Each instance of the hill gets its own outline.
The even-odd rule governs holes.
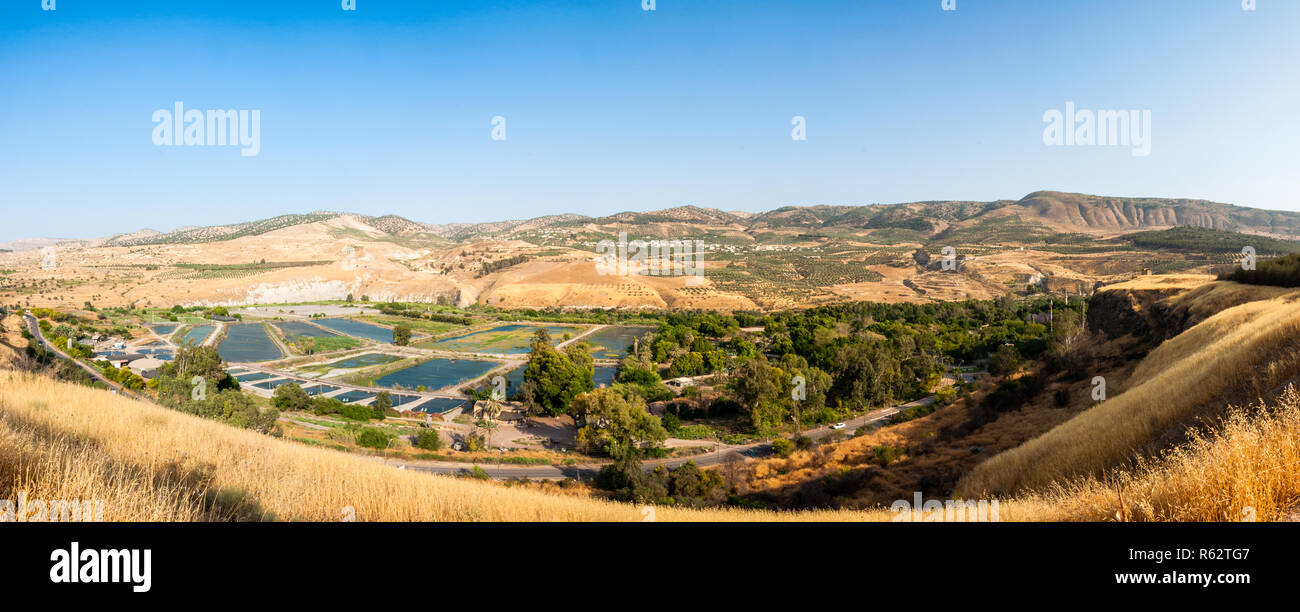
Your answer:
[[[10,371],[0,373],[0,496],[23,490],[33,499],[102,499],[106,521],[342,520],[346,508],[352,508],[360,521],[641,521],[646,518],[640,506],[505,487],[491,483],[400,470],[366,458],[282,440],[97,390]],[[790,520],[851,521],[886,518],[885,513],[839,512],[778,513],[737,510],[696,510],[657,508],[657,521],[771,521]]]
[[[1295,514],[1300,488],[1300,315],[1300,290],[1222,282],[1203,275],[1174,277],[1148,276],[1101,291],[1088,309],[1088,330],[1074,337],[1071,348],[1054,366],[1050,354],[1018,371],[979,380],[949,403],[912,408],[884,427],[856,432],[851,438],[748,464],[734,480],[745,498],[785,509],[882,507],[920,490],[927,498],[1000,499],[1007,509],[1002,520],[1116,520],[1243,521],[1242,508],[1251,507],[1253,520],[1280,520]],[[1107,394],[1102,402],[1093,397],[1097,376],[1104,378]],[[1127,309],[1141,324],[1119,315]]]
[[[232,240],[247,236],[257,236],[288,227],[321,221],[336,217],[339,213],[318,212],[309,214],[290,214],[249,222],[227,225],[192,228],[184,228],[165,234],[147,231],[113,237],[104,242],[104,246],[137,246],[163,244],[196,244]]]
[[[239,224],[182,228],[165,234],[148,230],[103,238],[57,242],[57,270],[47,266],[40,251],[0,252],[0,303],[33,300],[34,305],[55,305],[57,298],[114,306],[133,304],[236,305],[344,299],[349,294],[383,300],[528,308],[780,309],[865,299],[886,302],[928,302],[1053,292],[1086,293],[1145,273],[1211,272],[1240,253],[1243,240],[1255,245],[1261,255],[1294,249],[1300,213],[1264,211],[1198,200],[1108,197],[1041,191],[1014,201],[931,201],[860,206],[790,206],[752,215],[691,206],[594,218],[570,214],[474,224],[430,224],[395,215],[372,216],[335,212],[283,215]],[[702,279],[639,275],[610,277],[595,270],[596,245],[626,234],[629,240],[696,240],[701,246]],[[962,263],[954,269],[943,269],[939,262],[945,249],[953,249]]]
[[[1044,486],[1082,476],[1102,477],[1110,468],[1127,467],[1130,457],[1152,456],[1175,441],[1183,441],[1187,428],[1202,419],[1222,417],[1229,404],[1244,405],[1259,399],[1275,397],[1285,385],[1300,383],[1300,292],[1258,292],[1226,284],[1213,285],[1174,300],[1174,307],[1196,309],[1197,302],[1222,300],[1222,291],[1232,291],[1240,299],[1277,295],[1225,308],[1161,344],[1140,363],[1127,380],[1110,380],[1107,399],[1032,441],[982,463],[957,487],[962,494],[1005,493]]]

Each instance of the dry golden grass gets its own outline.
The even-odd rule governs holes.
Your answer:
[[[639,507],[569,494],[544,486],[509,486],[402,471],[355,456],[293,444],[95,390],[25,374],[0,371],[0,498],[13,499],[22,491],[31,499],[103,499],[105,519],[113,521],[298,520],[339,521],[346,506],[355,507],[357,520],[528,521],[640,521],[645,517]],[[1080,479],[1000,503],[1001,521],[1113,520],[1122,506],[1124,520],[1242,520],[1244,508],[1252,507],[1258,520],[1276,520],[1300,497],[1300,395],[1290,389],[1272,410],[1234,411],[1213,435],[1194,435],[1191,442],[1105,482],[1094,478]],[[885,510],[788,513],[657,508],[658,521],[888,521],[895,515]]]
[[[342,520],[345,507],[353,507],[359,521],[641,521],[644,517],[639,506],[511,487],[397,469],[360,457],[283,441],[93,389],[11,371],[0,371],[0,486],[0,498],[11,499],[24,490],[30,499],[104,499],[104,519],[114,521],[266,519],[325,521]],[[827,511],[794,513],[656,508],[657,521],[843,521],[888,520],[888,512]]]
[[[1296,289],[1292,288],[1242,284],[1228,281],[1214,281],[1197,286],[1170,299],[1170,304],[1173,308],[1186,311],[1191,321],[1201,321],[1214,314],[1235,306],[1250,302],[1295,296],[1300,294]]]
[[[1074,520],[1097,521],[1122,519],[1136,521],[1269,521],[1281,519],[1300,502],[1300,393],[1290,386],[1272,408],[1235,409],[1211,432],[1196,430],[1188,443],[1169,450],[1156,459],[1140,461],[1136,470],[1119,473],[1106,482],[1093,478],[1053,486],[1043,494],[1020,498],[1014,509],[1024,520]]]
[[[1124,282],[1108,285],[1105,290],[1131,290],[1138,291],[1161,290],[1184,290],[1198,287],[1215,280],[1215,276],[1203,274],[1166,274],[1164,275],[1143,275]]]
[[[1193,418],[1223,410],[1233,397],[1258,398],[1300,373],[1300,311],[1293,292],[1287,296],[1242,304],[1222,311],[1160,346],[1137,368],[1122,391],[1110,380],[1112,397],[1024,445],[994,457],[973,469],[960,483],[957,491],[974,498],[986,493],[1003,494],[1044,487],[1076,477],[1099,476],[1161,446],[1161,439],[1182,430],[1180,425]]]

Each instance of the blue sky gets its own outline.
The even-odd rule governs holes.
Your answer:
[[[1039,188],[1117,195],[1203,198],[1265,208],[1300,210],[1300,67],[1300,1],[1258,0],[1256,11],[1242,11],[1241,0],[957,0],[957,11],[942,11],[940,0],[777,1],[656,0],[654,11],[642,11],[641,0],[412,2],[357,0],[357,11],[343,11],[338,0],[281,1],[56,0],[55,11],[41,11],[41,0],[3,0],[0,9],[0,197],[6,219],[0,240],[37,236],[88,237],[140,229],[228,223],[314,209],[395,214],[426,222],[473,222],[571,212],[593,215],[685,205],[756,211],[801,204],[860,204],[937,199],[1015,199]],[[1152,111],[1151,155],[1136,158],[1124,147],[1048,147],[1043,144],[1043,113],[1069,101],[1085,109],[1144,109]],[[190,109],[253,109],[261,111],[260,155],[244,158],[235,147],[155,147],[151,116],[179,100]],[[807,140],[791,139],[791,118],[807,120]],[[506,118],[506,141],[491,139],[493,116]]]

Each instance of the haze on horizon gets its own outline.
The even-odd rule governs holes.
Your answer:
[[[796,205],[1016,199],[1042,189],[1105,195],[1201,199],[1275,210],[1300,210],[1300,178],[1293,151],[1300,124],[1289,120],[1300,99],[1295,65],[1300,3],[1263,2],[1252,12],[1233,0],[1065,3],[959,1],[957,11],[941,11],[940,2],[657,2],[656,11],[642,11],[641,1],[427,3],[359,0],[357,12],[341,11],[337,2],[221,2],[197,6],[151,1],[58,2],[56,11],[42,11],[38,0],[0,6],[0,114],[0,187],[9,222],[0,230],[0,242],[29,237],[88,238],[140,230],[226,224],[316,210],[398,215],[426,223],[486,222],[567,213],[597,216],[686,205],[755,212]],[[247,158],[231,147],[158,147],[151,140],[151,114],[178,101],[193,109],[255,109],[261,112],[261,154]],[[1136,158],[1124,147],[1050,147],[1043,145],[1043,114],[1069,102],[1086,109],[1140,109],[1152,112],[1152,153]],[[505,141],[490,138],[495,115],[508,121]],[[807,140],[790,138],[795,115],[806,119]]]

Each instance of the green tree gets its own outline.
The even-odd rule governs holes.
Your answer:
[[[442,440],[437,430],[423,430],[418,433],[414,442],[414,446],[421,449],[433,451],[441,450],[443,444]]]
[[[312,400],[297,382],[290,382],[281,385],[276,388],[272,398],[272,403],[278,410],[285,411],[291,410],[300,411],[308,410]]]
[[[636,461],[661,447],[668,435],[659,418],[647,412],[644,402],[637,395],[629,398],[613,389],[598,389],[578,396],[573,403],[573,418],[579,427],[576,437],[578,447],[586,453],[610,456],[617,461]]]
[[[400,346],[405,346],[409,345],[411,338],[411,329],[408,325],[400,324],[393,327],[393,344]]]
[[[563,353],[554,348],[545,329],[539,329],[534,335],[529,359],[525,367],[523,393],[525,402],[531,411],[559,415],[567,413],[574,398],[580,394],[593,389],[594,363],[587,343],[570,344]]]
[[[1012,345],[1002,345],[989,357],[989,370],[991,374],[1001,376],[1013,373],[1018,370],[1022,362],[1021,356],[1018,350]]]
[[[386,418],[387,411],[393,407],[393,402],[391,394],[387,391],[382,391],[376,395],[372,406],[375,419],[382,420]]]
[[[357,438],[357,444],[362,447],[378,449],[386,449],[391,441],[391,437],[386,433],[379,429],[371,427],[363,428]]]

